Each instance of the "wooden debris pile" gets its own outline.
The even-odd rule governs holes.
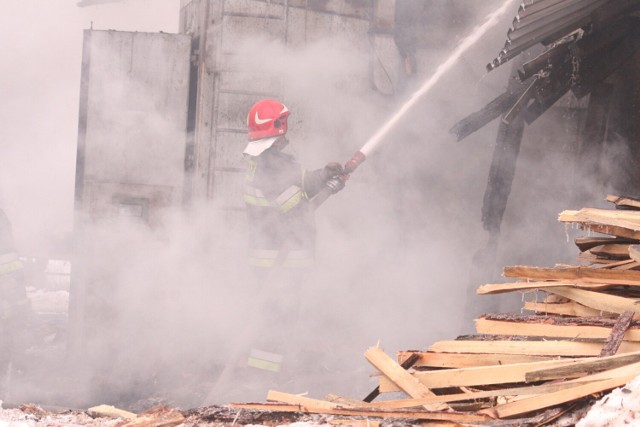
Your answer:
[[[425,351],[402,351],[394,361],[377,346],[368,350],[364,356],[380,373],[379,387],[362,401],[331,396],[321,400],[274,391],[269,392],[266,404],[232,404],[236,408],[275,411],[326,414],[353,419],[409,420],[413,423],[435,423],[439,425],[507,426],[546,425],[563,416],[581,416],[595,398],[612,389],[625,385],[640,374],[640,308],[640,261],[640,201],[624,197],[607,196],[616,209],[588,209],[561,212],[559,220],[588,232],[588,236],[576,239],[581,265],[561,265],[551,268],[517,266],[504,268],[504,276],[514,280],[510,283],[488,284],[478,288],[478,294],[496,294],[506,292],[526,292],[533,299],[524,303],[523,314],[485,314],[476,320],[476,334],[434,343]],[[379,393],[404,392],[406,399],[373,401]]]

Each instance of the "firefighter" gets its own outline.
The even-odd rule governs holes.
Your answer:
[[[333,193],[341,190],[344,186],[344,180],[340,179],[343,169],[339,162],[328,163],[324,168],[313,171],[304,170],[293,155],[282,152],[289,142],[286,135],[289,110],[281,103],[275,100],[268,99],[259,101],[251,107],[247,119],[249,141],[243,153],[248,163],[248,171],[246,176],[244,200],[247,208],[251,252],[250,261],[251,266],[259,268],[271,268],[275,267],[294,268],[309,267],[313,265],[315,238],[315,229],[312,210],[309,201],[325,187]]]
[[[0,340],[3,349],[0,355],[0,392],[7,386],[5,376],[9,375],[9,370],[12,364],[19,360],[28,345],[27,341],[28,331],[32,316],[31,305],[26,293],[24,267],[17,254],[13,237],[11,224],[4,212],[0,208]]]
[[[250,108],[247,118],[248,143],[242,152],[248,166],[245,179],[244,194],[248,224],[248,261],[251,279],[249,284],[253,300],[249,305],[242,330],[236,332],[235,341],[229,348],[229,356],[204,402],[205,405],[222,402],[225,394],[227,399],[258,399],[264,396],[264,387],[267,383],[284,385],[295,373],[295,362],[303,358],[290,356],[299,350],[297,323],[302,288],[311,284],[313,273],[315,245],[314,203],[344,188],[343,167],[338,163],[329,163],[323,168],[311,171],[304,169],[294,156],[283,151],[288,144],[287,133],[288,108],[277,100],[265,99],[257,102]]]
[[[247,116],[248,142],[243,153],[248,163],[244,194],[249,230],[249,264],[253,271],[258,294],[264,295],[259,302],[263,311],[261,336],[269,336],[271,348],[281,349],[286,343],[294,340],[291,333],[296,322],[302,288],[310,281],[314,264],[315,236],[314,210],[311,200],[322,191],[334,194],[344,188],[343,166],[336,162],[329,163],[323,168],[311,171],[303,168],[294,156],[283,151],[289,142],[287,136],[287,121],[290,113],[287,107],[277,100],[266,99],[256,102],[250,109]],[[279,350],[275,352],[263,351],[254,348],[249,359],[250,366],[277,371],[282,360]]]

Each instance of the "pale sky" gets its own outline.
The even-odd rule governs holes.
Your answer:
[[[144,31],[177,33],[178,29],[180,0],[124,0],[78,8],[79,0],[3,0],[0,22],[4,35],[0,40],[0,100],[0,204],[12,219],[16,237],[28,247],[36,246],[41,239],[66,233],[71,228],[72,220],[79,95],[83,30],[92,27],[98,30]]]

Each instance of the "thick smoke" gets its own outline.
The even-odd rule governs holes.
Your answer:
[[[82,30],[90,27],[134,31],[157,31],[178,32],[179,1],[167,0],[130,0],[115,4],[108,4],[79,8],[75,1],[57,2],[43,2],[38,0],[12,1],[4,2],[0,22],[7,33],[21,36],[4,38],[0,43],[4,58],[0,63],[2,78],[0,85],[3,101],[0,107],[0,135],[3,142],[0,151],[2,162],[0,169],[0,201],[14,224],[14,231],[23,253],[33,256],[46,256],[58,250],[72,228],[75,161],[78,126],[78,112],[82,43]]]
[[[470,280],[474,254],[488,242],[479,217],[497,129],[495,122],[459,143],[447,132],[452,125],[505,91],[509,65],[486,74],[485,67],[503,45],[506,31],[518,6],[514,1],[513,10],[473,48],[400,123],[349,180],[346,188],[318,210],[317,270],[302,282],[300,329],[306,332],[306,346],[314,353],[313,370],[282,391],[298,393],[306,391],[318,397],[327,392],[362,398],[376,383],[366,377],[372,370],[361,355],[378,341],[388,354],[407,349],[425,349],[438,339],[450,339],[473,326],[466,299],[480,283]],[[220,371],[230,361],[248,319],[256,316],[255,298],[242,257],[244,237],[218,209],[205,201],[197,201],[187,210],[168,210],[159,220],[162,226],[152,229],[128,219],[103,221],[86,230],[76,247],[99,248],[78,270],[88,272],[94,281],[88,291],[109,304],[93,307],[104,322],[85,326],[93,339],[67,363],[52,364],[53,376],[66,375],[68,388],[52,396],[47,403],[84,405],[103,403],[131,404],[146,397],[185,406],[201,404]],[[390,41],[380,52],[372,73],[377,90],[371,88],[369,51],[335,27],[331,36],[288,47],[256,38],[236,40],[232,66],[281,77],[285,102],[290,109],[290,148],[308,169],[320,168],[329,161],[344,163],[442,62],[464,36],[501,2],[433,2],[434,15],[420,40],[430,40],[418,50],[415,76],[403,76],[402,61]],[[1,168],[3,201],[16,223],[17,236],[35,250],[43,241],[35,237],[42,230],[71,224],[81,40],[80,27],[63,42],[75,53],[50,53],[52,65],[64,60],[73,71],[62,87],[73,94],[58,111],[57,86],[48,88],[43,114],[22,114],[33,118],[53,115],[65,129],[51,129],[23,121],[7,132],[1,154],[17,167]],[[585,182],[562,167],[570,153],[550,141],[544,149],[524,142],[502,232],[497,265],[484,265],[484,277],[500,282],[501,267],[507,263],[552,263],[566,255],[565,236],[555,217],[560,210],[576,207],[563,205],[567,182]],[[157,21],[139,22],[139,6],[150,11],[152,2],[140,0],[66,11],[68,19],[104,29],[176,31],[174,27],[155,27],[178,19],[176,2],[170,2]],[[269,378],[252,390],[240,390],[234,397],[241,399],[265,399]],[[46,399],[27,384],[16,396],[35,401]],[[544,131],[563,142],[563,129],[557,123]],[[34,3],[22,1],[13,12],[37,12]],[[26,95],[13,93],[22,111],[28,111]],[[3,109],[3,122],[12,123],[15,116]],[[46,45],[41,39],[29,41],[41,49]],[[164,128],[161,116],[150,121]],[[27,176],[22,169],[42,171]],[[537,123],[526,132],[536,134]],[[34,75],[35,82],[50,81]]]
[[[483,139],[456,145],[448,130],[455,122],[497,94],[506,81],[497,73],[484,77],[484,65],[498,49],[486,52],[484,39],[405,117],[347,183],[347,188],[326,203],[317,213],[319,228],[318,246],[319,258],[318,272],[304,283],[307,298],[316,309],[304,318],[318,337],[317,347],[330,350],[330,356],[355,373],[352,381],[345,381],[346,372],[338,383],[324,384],[320,376],[309,388],[351,394],[363,393],[372,385],[357,381],[368,368],[362,357],[363,350],[379,342],[389,353],[402,349],[425,348],[437,339],[455,337],[467,320],[464,312],[469,263],[474,251],[484,243],[479,218],[479,209],[491,152],[492,132],[481,132]],[[467,22],[459,24],[457,33],[438,38],[418,55],[419,74],[405,82],[387,81],[383,93],[372,91],[363,78],[369,63],[357,45],[338,31],[320,40],[292,49],[265,45],[262,39],[244,39],[235,52],[243,68],[283,75],[286,101],[292,112],[290,123],[291,146],[308,168],[321,167],[327,160],[344,162],[372,136],[408,97],[453,50],[455,43],[480,24],[489,10],[473,11]],[[402,75],[400,58],[387,56],[388,77]],[[504,43],[503,25],[493,37]],[[440,31],[452,31],[447,24],[440,23]],[[435,43],[446,38],[448,43]]]

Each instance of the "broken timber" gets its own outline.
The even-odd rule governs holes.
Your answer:
[[[423,398],[436,396],[428,388],[389,357],[378,347],[371,347],[364,355],[372,365],[378,369],[401,389],[410,396],[414,398]],[[450,409],[447,405],[437,404],[435,405],[426,405],[424,409],[431,410],[443,410]]]
[[[526,316],[520,315],[486,315],[476,320],[476,329],[478,333],[485,334],[508,335],[520,335],[555,338],[588,339],[607,339],[615,322],[607,318],[573,318],[530,315]],[[625,335],[625,341],[640,341],[640,325],[636,324],[633,329],[629,329]]]
[[[634,312],[628,311],[621,314],[615,323],[610,334],[605,343],[605,345],[602,350],[600,356],[608,356],[616,354],[625,335],[634,317]]]
[[[324,414],[371,419],[415,420],[435,425],[488,426],[544,425],[554,421],[564,410],[582,413],[589,402],[610,390],[623,385],[640,375],[640,313],[640,263],[640,209],[640,203],[628,198],[612,198],[619,210],[587,209],[562,212],[559,221],[576,223],[582,228],[609,235],[604,237],[586,237],[576,239],[581,264],[550,267],[520,266],[504,267],[503,276],[515,282],[487,284],[479,287],[477,293],[486,295],[521,291],[525,298],[523,309],[534,314],[488,313],[476,318],[476,334],[432,343],[426,351],[407,350],[397,353],[397,363],[377,346],[365,351],[365,357],[379,372],[379,385],[364,401],[333,396],[323,400],[273,391],[268,394],[269,404],[233,404],[233,408]],[[374,397],[389,392],[404,393],[408,398],[373,402]]]

